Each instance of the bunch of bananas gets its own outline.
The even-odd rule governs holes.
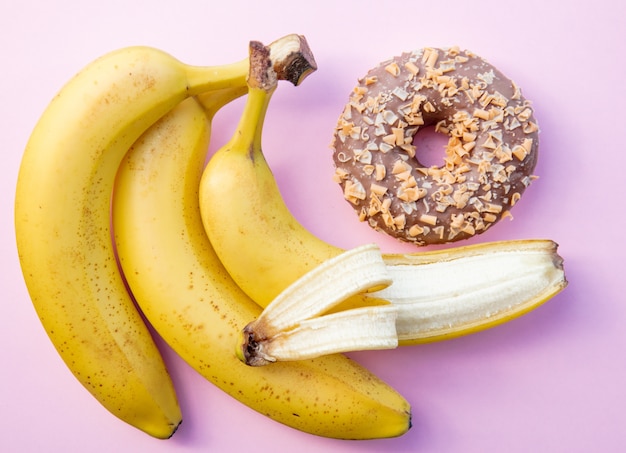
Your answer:
[[[411,427],[411,406],[399,393],[361,366],[338,353],[255,368],[241,363],[234,349],[242,328],[261,315],[265,307],[291,284],[323,262],[344,252],[319,241],[295,221],[285,206],[260,148],[263,120],[278,79],[298,84],[317,67],[303,36],[289,35],[267,46],[251,42],[249,57],[233,64],[205,67],[190,66],[152,47],[123,48],[95,60],[66,84],[45,110],[34,129],[23,156],[16,190],[15,221],[18,250],[24,278],[40,320],[65,363],[84,387],[113,415],[157,438],[170,438],[183,420],[173,384],[141,314],[185,361],[205,378],[241,402],[285,425],[320,436],[356,439],[400,436]],[[499,243],[405,256],[383,256],[393,283],[386,289],[350,297],[342,308],[392,302],[400,345],[446,338],[488,327],[532,309],[566,287],[564,272],[554,242],[540,240]],[[204,166],[212,118],[223,105],[247,93],[246,105],[234,138]]]

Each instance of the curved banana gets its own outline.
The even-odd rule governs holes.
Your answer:
[[[157,331],[182,358],[208,380],[241,402],[279,422],[303,431],[327,437],[356,439],[399,436],[410,427],[410,406],[400,395],[360,366],[341,355],[332,355],[313,360],[275,364],[270,367],[252,368],[241,363],[233,351],[240,329],[260,314],[261,308],[241,291],[220,263],[204,231],[198,207],[198,186],[207,150],[211,118],[229,95],[226,91],[221,97],[212,93],[202,96],[207,112],[193,99],[185,101],[151,128],[133,147],[120,167],[113,203],[114,232],[121,264],[140,307]],[[246,134],[257,130],[252,119],[261,114],[267,104],[267,96],[263,90],[252,89],[249,94],[243,125]],[[231,90],[232,97],[242,94]]]
[[[397,325],[400,344],[405,345],[447,339],[492,327],[530,311],[561,291],[567,284],[561,258],[557,255],[557,245],[549,240],[508,241],[449,249],[441,252],[425,252],[405,255],[389,254],[384,257],[394,282],[388,290],[371,294],[400,306]],[[321,263],[345,251],[316,237],[294,218],[285,204],[278,186],[259,145],[253,148],[231,147],[217,151],[210,159],[204,171],[200,188],[200,206],[204,226],[217,254],[234,280],[254,300],[264,308],[289,285]],[[363,303],[363,298],[346,302],[357,306]]]
[[[152,124],[186,98],[200,92],[244,85],[247,60],[230,65],[211,67],[189,66],[156,49],[144,47],[129,47],[107,54],[88,65],[62,88],[43,113],[35,127],[25,149],[17,183],[15,203],[15,224],[18,252],[25,281],[36,311],[47,333],[63,360],[82,385],[108,410],[121,419],[155,437],[169,438],[181,421],[181,414],[172,383],[159,353],[148,330],[128,293],[117,266],[110,233],[110,201],[116,173],[123,156],[137,138]]]

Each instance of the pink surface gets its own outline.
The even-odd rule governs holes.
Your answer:
[[[0,241],[3,308],[0,323],[2,381],[0,387],[0,452],[244,451],[427,452],[610,452],[620,450],[626,440],[623,426],[626,391],[623,254],[626,248],[623,238],[626,155],[618,133],[624,130],[624,2],[606,0],[592,2],[500,1],[396,2],[346,1],[316,8],[287,1],[275,2],[271,9],[258,2],[136,1],[81,2],[73,0],[21,1],[0,6],[0,48],[4,63],[0,72],[2,141]],[[253,412],[206,382],[164,345],[163,350],[179,391],[185,422],[169,441],[154,440],[110,415],[77,383],[56,354],[32,308],[19,269],[12,221],[14,188],[22,150],[37,119],[52,96],[76,71],[100,54],[126,45],[143,44],[159,47],[192,64],[218,64],[242,59],[250,38],[268,42],[291,31],[306,35],[320,67],[300,88],[281,85],[271,104],[263,146],[287,201],[299,219],[322,238],[345,247],[376,240],[385,251],[415,251],[360,225],[332,179],[330,144],[333,126],[356,80],[379,61],[415,47],[457,45],[475,51],[516,81],[533,104],[542,130],[537,180],[513,211],[514,221],[504,221],[471,243],[501,239],[548,238],[558,241],[570,284],[565,291],[534,312],[498,328],[456,340],[389,351],[351,354],[399,390],[413,404],[414,427],[397,439],[353,442],[319,438],[290,429]],[[224,142],[234,126],[241,104],[236,102],[217,116],[212,149]]]

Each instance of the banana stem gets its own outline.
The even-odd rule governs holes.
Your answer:
[[[240,150],[247,152],[252,156],[261,155],[261,147],[263,126],[269,104],[277,85],[277,77],[270,58],[270,48],[256,41],[252,41],[250,45],[249,72],[247,83],[248,87],[248,96],[235,133],[227,146],[231,151]]]
[[[231,149],[247,151],[251,157],[256,157],[262,153],[261,149],[263,125],[273,90],[269,91],[259,88],[254,88],[250,87],[247,100],[234,139],[234,145]]]
[[[269,47],[264,45],[258,41],[251,41],[249,49],[250,68],[248,78],[248,86],[251,88],[259,88],[270,93],[275,90],[277,82],[277,75],[273,68],[272,61],[270,57],[271,51]]]

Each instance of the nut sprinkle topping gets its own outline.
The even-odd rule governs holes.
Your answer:
[[[486,61],[469,51],[453,47],[420,49],[381,63],[360,79],[338,121],[331,146],[334,150],[335,180],[341,185],[345,197],[356,210],[361,221],[400,240],[420,245],[439,244],[462,240],[485,231],[502,218],[511,217],[510,210],[536,176],[531,175],[536,164],[539,131],[530,102],[523,97],[518,86]],[[434,126],[435,130],[449,137],[442,165],[426,167],[419,162],[419,151],[413,143],[415,134],[425,126]]]

